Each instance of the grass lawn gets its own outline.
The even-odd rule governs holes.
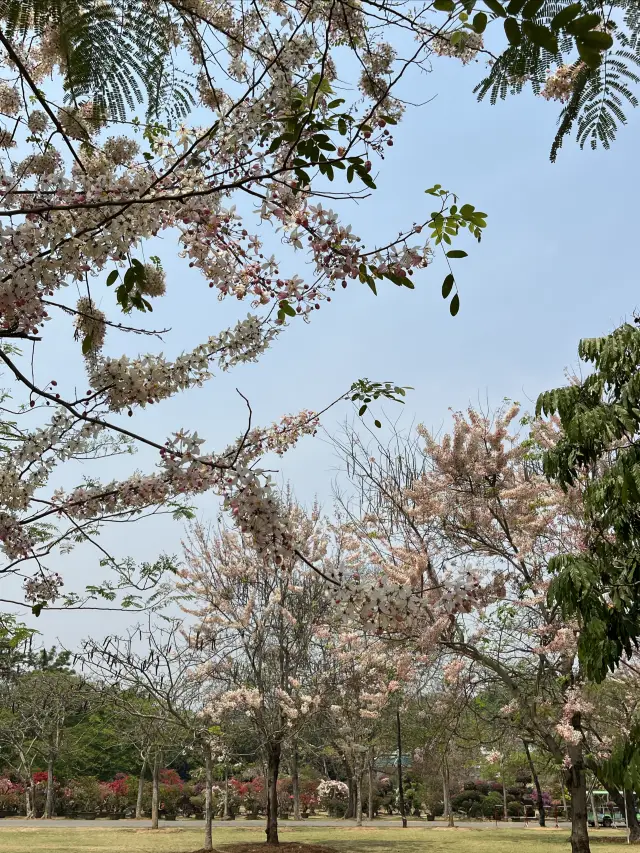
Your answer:
[[[285,828],[280,833],[281,841],[325,845],[342,853],[490,853],[569,853],[568,834],[565,830],[538,830],[534,828],[513,830],[471,829],[414,829],[400,830],[393,828]],[[169,828],[154,832],[144,829],[59,828],[29,827],[11,827],[4,824],[0,829],[0,850],[4,853],[190,853],[202,847],[202,831],[193,829]],[[248,829],[226,829],[214,830],[214,846],[222,852],[229,849],[227,845],[264,841],[264,832]],[[594,853],[613,853],[621,850],[620,842],[624,842],[624,833],[604,829],[601,835],[593,833]],[[615,837],[618,843],[604,841]],[[288,853],[286,845],[281,853]]]

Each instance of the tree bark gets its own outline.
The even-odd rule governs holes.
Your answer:
[[[54,766],[54,756],[50,754],[47,764],[47,783],[45,809],[43,817],[50,820],[53,816],[54,796],[54,780],[53,776]]]
[[[223,820],[229,820],[229,789],[228,770],[228,766],[225,762],[225,779],[223,806]]]
[[[353,818],[355,814],[355,790],[354,779],[352,769],[349,764],[345,761],[345,765],[347,769],[348,800],[347,808],[345,812],[344,819],[347,820]]]
[[[396,729],[397,739],[398,761],[398,798],[402,824],[403,829],[407,827],[407,820],[405,810],[402,762],[402,748],[401,727],[400,712],[399,707],[396,710]]]
[[[564,817],[566,821],[568,818],[568,809],[566,797],[565,792],[565,781],[561,776],[561,800],[562,798]]]
[[[530,753],[529,744],[527,741],[523,741],[524,746],[528,762],[534,782],[536,793],[538,812],[538,820],[541,827],[545,827],[545,810],[543,797],[538,775]]]
[[[157,753],[154,757],[152,784],[151,826],[152,829],[158,829],[159,823],[159,783],[160,761],[159,755]]]
[[[448,763],[445,755],[442,766],[443,790],[444,814],[447,818],[449,827],[454,827],[454,821],[450,796],[450,780]]]
[[[593,793],[593,789],[591,789],[590,793],[589,791],[591,809],[593,814],[594,820],[594,828],[599,828],[599,822],[595,800]]]
[[[374,820],[374,787],[375,783],[374,764],[373,751],[371,750],[369,754],[368,779],[368,820]]]
[[[138,780],[138,789],[136,802],[135,819],[142,819],[142,808],[144,788],[144,781],[146,765],[146,757],[144,757]]]
[[[590,847],[588,833],[587,802],[586,779],[581,745],[571,745],[568,749],[571,766],[566,772],[566,779],[571,797],[571,853],[590,853]]]
[[[640,843],[640,824],[638,821],[634,792],[626,788],[624,793],[626,805],[626,813],[629,832],[629,841],[632,843]]]
[[[503,812],[504,820],[508,822],[507,796],[503,764],[501,760],[500,767],[500,772],[502,784],[503,798]]]
[[[362,826],[362,814],[363,810],[362,797],[362,790],[363,772],[359,767],[356,772],[355,780],[356,790],[356,805],[355,809],[356,813],[356,826]]]
[[[292,748],[291,767],[291,771],[293,795],[293,814],[294,820],[299,821],[301,820],[300,808],[300,790],[299,777],[298,756],[297,745],[294,741]]]
[[[213,778],[212,759],[210,747],[207,746],[205,752],[205,830],[204,851],[213,851],[212,836],[212,792]]]
[[[26,818],[29,819],[33,819],[34,817],[33,803],[32,792],[32,786],[28,781],[25,787],[25,796]]]
[[[267,843],[276,845],[279,844],[278,831],[278,813],[277,786],[281,753],[281,742],[276,742],[268,745],[268,769],[267,792],[267,816],[266,837]]]

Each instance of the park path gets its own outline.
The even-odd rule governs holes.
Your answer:
[[[0,830],[18,827],[44,827],[48,829],[81,828],[94,828],[102,830],[129,828],[150,828],[150,820],[125,819],[114,821],[99,819],[93,821],[58,818],[49,821],[20,818],[5,818],[0,821]],[[354,820],[311,819],[300,821],[285,820],[280,823],[281,828],[294,827],[300,828],[327,827],[343,828],[356,826]],[[264,827],[264,820],[253,820],[237,819],[233,821],[214,821],[213,827],[230,829],[234,827],[258,829]],[[204,828],[204,821],[191,819],[171,821],[160,820],[161,827]],[[414,829],[421,828],[426,830],[441,829],[445,827],[444,821],[436,821],[408,820],[408,826]],[[455,826],[462,828],[487,829],[495,829],[497,824],[492,821],[458,821]],[[379,829],[399,827],[399,821],[383,818],[371,822],[365,821],[363,825]],[[497,825],[498,829],[525,829],[537,828],[537,823],[531,820],[528,827],[523,823],[507,823],[500,821]],[[560,820],[559,826],[563,828],[571,827],[569,823]],[[552,819],[549,823],[552,828],[554,824]]]

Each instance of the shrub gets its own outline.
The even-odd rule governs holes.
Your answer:
[[[95,776],[86,776],[70,780],[64,790],[64,801],[66,806],[73,812],[96,812],[100,807],[102,800],[100,783]]]
[[[24,786],[19,784],[14,783],[8,778],[4,777],[0,779],[0,811],[12,814],[16,814],[21,811],[24,805]]]
[[[507,811],[509,815],[516,816],[521,816],[524,812],[524,808],[521,802],[517,801],[514,801],[507,803]]]

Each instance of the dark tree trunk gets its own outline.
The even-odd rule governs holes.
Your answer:
[[[281,753],[281,746],[280,742],[268,744],[268,769],[267,792],[267,816],[266,837],[267,843],[276,845],[279,844],[278,831],[278,813],[277,786]]]
[[[228,770],[228,766],[229,765],[225,764],[225,779],[223,810],[223,820],[229,820],[229,787]]]
[[[352,768],[345,760],[345,765],[347,773],[348,797],[348,803],[344,818],[345,820],[353,818],[355,814],[355,788]]]
[[[640,824],[637,817],[637,812],[634,793],[633,790],[625,789],[624,796],[625,796],[626,814],[629,832],[629,839],[631,843],[640,843]]]
[[[50,754],[47,765],[47,783],[45,809],[43,817],[50,820],[53,816],[54,796],[54,756]]]
[[[299,777],[298,758],[297,745],[294,743],[292,747],[291,770],[293,797],[293,812],[294,820],[298,821],[301,819],[300,808],[300,792]]]
[[[368,816],[369,820],[374,820],[374,787],[375,783],[374,764],[373,751],[370,751],[369,757],[368,778]]]
[[[137,798],[136,803],[135,819],[142,819],[142,808],[144,788],[144,782],[146,766],[146,756],[143,761],[139,776]]]
[[[402,747],[401,728],[400,711],[398,707],[396,710],[396,726],[398,758],[398,798],[402,824],[403,829],[407,827],[407,822],[405,808],[402,763]]]
[[[159,823],[159,786],[160,764],[160,758],[157,753],[154,757],[152,784],[152,794],[151,815],[152,829],[158,829]]]
[[[204,851],[213,851],[212,838],[212,790],[213,780],[212,759],[210,747],[207,745],[205,748],[205,781],[206,785],[205,792],[205,830]]]
[[[571,797],[571,853],[590,853],[590,847],[588,834],[586,778],[581,745],[568,747],[571,766],[566,772],[566,779]]]
[[[356,804],[355,808],[356,816],[356,826],[362,826],[362,814],[363,810],[362,803],[362,792],[363,770],[359,767],[358,767],[355,778],[356,792]]]
[[[448,819],[448,827],[454,827],[454,818],[451,804],[450,787],[450,779],[448,762],[446,756],[443,759],[442,769],[443,789],[444,814]]]
[[[539,826],[544,827],[545,825],[545,810],[543,797],[538,775],[533,761],[531,755],[528,742],[527,741],[523,741],[524,746],[528,762],[534,782],[536,792]]]

